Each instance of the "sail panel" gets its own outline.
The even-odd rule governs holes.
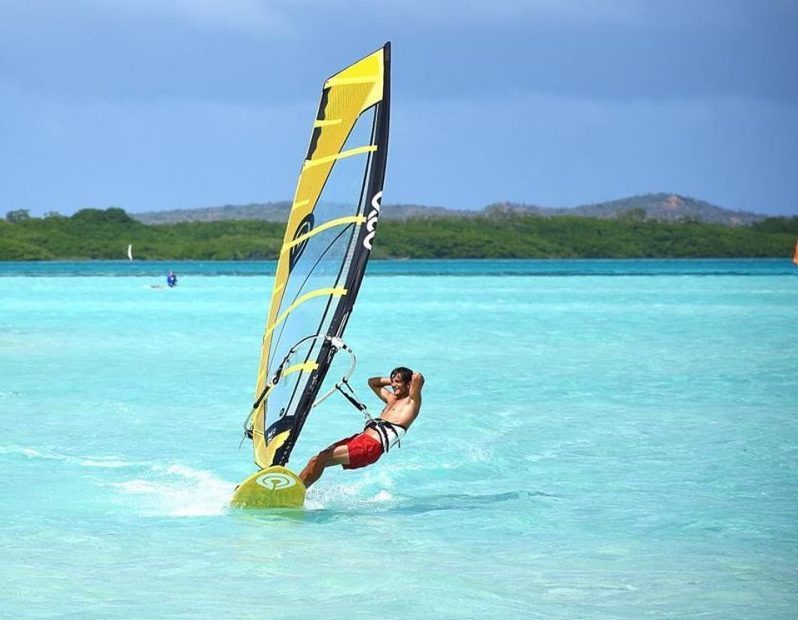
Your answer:
[[[364,240],[372,233],[378,212],[386,159],[388,122],[389,43],[383,48],[338,73],[325,82],[306,158],[303,164],[285,233],[272,291],[272,300],[264,332],[256,388],[256,405],[252,419],[252,431],[256,463],[261,467],[285,464],[317,394],[335,352],[323,336],[341,336],[355,300],[372,245]],[[280,367],[279,380],[274,384],[275,375]]]

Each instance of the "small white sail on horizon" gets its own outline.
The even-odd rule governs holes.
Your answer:
[[[132,249],[132,244],[129,244],[127,250],[127,255],[129,260],[131,261],[133,260]]]

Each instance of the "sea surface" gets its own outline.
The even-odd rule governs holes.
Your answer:
[[[365,381],[403,364],[426,376],[421,415],[399,447],[362,471],[329,470],[310,491],[304,510],[260,511],[233,510],[227,505],[234,486],[256,469],[241,426],[250,408],[275,263],[146,262],[0,263],[0,618],[472,619],[557,618],[796,618],[798,607],[798,271],[788,260],[626,261],[372,261],[345,337],[359,358],[352,384],[373,410],[379,408]],[[327,444],[359,430],[363,416],[335,395],[312,413],[288,464],[295,471]],[[169,268],[180,277],[177,289],[163,287]]]

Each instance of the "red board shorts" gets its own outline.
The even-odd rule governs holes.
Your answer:
[[[341,465],[345,469],[354,469],[361,468],[374,463],[380,458],[383,452],[381,442],[365,433],[359,433],[334,443],[332,448],[342,445],[346,445],[349,451],[349,464]]]

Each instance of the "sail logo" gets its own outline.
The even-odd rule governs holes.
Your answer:
[[[289,271],[293,270],[297,262],[303,253],[308,243],[308,238],[306,238],[291,247],[289,253]],[[302,236],[307,234],[313,229],[314,223],[314,214],[311,212],[302,219],[293,236],[293,240],[294,242]]]
[[[376,233],[375,229],[380,213],[380,203],[383,193],[381,190],[374,197],[371,202],[372,210],[367,217],[366,226],[367,234],[364,239],[363,244],[366,249],[372,250],[372,242]]]
[[[285,474],[277,473],[269,473],[259,476],[256,480],[257,484],[269,490],[275,491],[277,490],[286,489],[296,485],[296,481],[291,477]]]

